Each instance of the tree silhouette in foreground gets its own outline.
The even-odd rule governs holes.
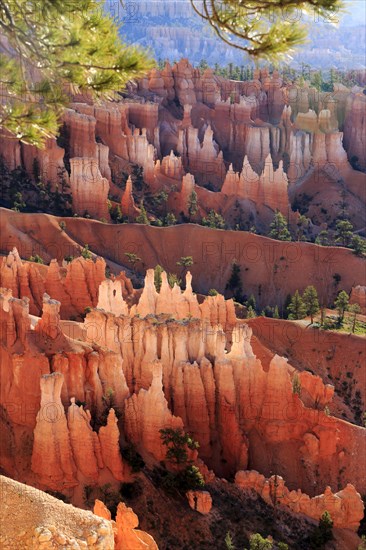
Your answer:
[[[287,53],[295,46],[302,44],[306,41],[307,29],[304,23],[305,14],[327,18],[329,22],[336,22],[343,5],[342,0],[245,0],[190,0],[195,12],[211,25],[220,39],[230,46],[244,51],[255,58],[275,58]]]
[[[0,0],[1,51],[0,56],[0,90],[3,100],[0,104],[0,133],[12,132],[17,139],[41,147],[47,137],[57,136],[60,114],[69,101],[69,97],[65,90],[65,84],[72,93],[85,92],[94,97],[109,97],[113,92],[121,90],[130,79],[141,76],[154,65],[151,59],[138,47],[124,44],[119,37],[118,28],[111,16],[107,15],[103,9],[103,3],[96,0],[78,0],[77,5],[74,0]]]

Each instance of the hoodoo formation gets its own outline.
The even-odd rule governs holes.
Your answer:
[[[252,0],[250,8],[222,0],[219,12],[207,7],[202,16],[198,5],[187,27],[178,2],[137,2],[123,19],[130,46],[121,40],[115,22],[122,17],[107,2],[103,12],[98,0],[86,0],[77,13],[72,2],[3,2],[0,7],[0,548],[11,550],[364,550],[366,547],[366,77],[359,58],[342,70],[340,57],[352,49],[360,33],[349,34],[349,45],[327,45],[327,59],[335,53],[324,69],[306,64],[317,51],[316,41],[329,43],[325,23],[310,33],[312,49],[306,47],[286,64],[272,63],[272,57],[301,42],[297,21],[274,23],[279,3]],[[334,15],[342,0],[302,0],[299,10],[311,7],[317,19],[322,11]],[[166,59],[152,60],[139,44],[166,48]],[[264,17],[253,22],[252,9]],[[326,56],[319,43],[319,60]],[[270,69],[261,58],[271,59]]]
[[[255,491],[272,507],[274,498],[280,507],[317,520],[325,510],[331,512],[335,528],[357,530],[363,515],[362,495],[366,490],[364,471],[358,466],[366,460],[365,429],[342,419],[343,413],[334,405],[335,387],[324,383],[315,363],[313,373],[287,358],[271,352],[267,342],[254,332],[246,321],[237,319],[233,300],[218,294],[200,300],[192,291],[192,277],[188,271],[184,292],[176,283],[172,289],[163,271],[159,293],[155,287],[153,270],[147,270],[143,292],[138,293],[126,277],[100,280],[96,293],[97,307],[91,306],[83,321],[60,320],[60,302],[44,294],[39,315],[29,313],[30,299],[12,297],[12,290],[2,290],[1,299],[2,428],[7,444],[2,446],[1,465],[8,475],[45,490],[67,495],[72,502],[79,505],[86,488],[106,484],[129,484],[133,475],[127,449],[120,441],[128,442],[151,468],[165,459],[166,449],[160,436],[162,429],[185,430],[200,444],[191,459],[206,481],[208,492],[187,492],[190,507],[206,515],[211,509],[210,487],[220,478],[235,479],[236,485],[245,491]],[[4,262],[2,274],[10,288],[18,289],[19,275],[26,266],[37,267],[21,260],[15,248]],[[59,292],[72,298],[65,284],[75,263],[89,280],[101,258],[94,260],[74,259],[68,266],[68,272],[60,274]],[[75,304],[83,289],[74,287]],[[302,388],[301,394],[294,392],[295,379]],[[253,350],[253,346],[260,351],[259,357]]]
[[[7,135],[0,136],[4,163],[7,170],[21,167],[31,180],[40,178],[59,188],[61,179],[69,187],[71,211],[75,214],[109,221],[119,204],[120,216],[131,222],[139,218],[140,209],[134,198],[134,194],[153,217],[157,217],[156,202],[149,200],[149,194],[157,196],[162,192],[168,193],[168,209],[177,219],[198,221],[214,210],[223,217],[228,227],[249,229],[254,225],[260,233],[268,228],[274,212],[278,210],[287,217],[291,227],[296,227],[299,215],[307,211],[311,224],[309,232],[315,236],[327,225],[333,224],[340,213],[340,199],[346,202],[355,229],[364,229],[365,174],[353,168],[362,168],[366,126],[364,96],[360,87],[347,88],[336,84],[333,94],[320,93],[314,88],[285,83],[278,73],[269,74],[267,70],[255,70],[252,81],[239,82],[216,76],[209,68],[202,73],[183,59],[172,67],[168,63],[161,72],[154,68],[145,79],[135,81],[129,88],[129,100],[118,103],[105,101],[96,106],[78,102],[71,103],[63,118],[61,147],[52,139],[47,140],[44,150],[35,150]],[[127,178],[130,165],[139,166],[147,200],[143,201],[139,192],[135,172]],[[189,198],[193,191],[197,196],[197,212],[190,216],[188,212]],[[121,175],[125,172],[127,180],[121,189]],[[179,102],[180,110],[171,107]]]

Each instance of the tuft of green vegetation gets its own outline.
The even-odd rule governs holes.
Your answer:
[[[211,208],[208,215],[202,219],[202,225],[205,226],[212,228],[219,229],[225,229],[226,224],[224,218],[219,214],[212,209]]]
[[[249,550],[271,550],[273,547],[273,542],[267,538],[265,539],[258,533],[255,534],[251,535],[249,539]]]
[[[236,550],[236,548],[233,542],[233,540],[230,532],[227,532],[226,536],[225,537],[225,541],[224,539],[226,550]]]
[[[182,279],[181,279],[174,273],[168,273],[167,275],[167,279],[169,284],[171,288],[173,288],[175,284],[180,287],[181,287],[182,283]]]
[[[81,256],[85,259],[87,260],[92,259],[92,254],[90,250],[89,249],[89,245],[87,244],[85,244],[81,251]]]
[[[294,395],[297,394],[300,398],[301,396],[301,390],[302,392],[301,382],[297,373],[295,373],[292,380],[292,391]]]
[[[219,294],[217,290],[215,289],[209,289],[208,294],[208,296],[217,296]]]
[[[354,235],[356,236],[353,236],[351,242],[351,246],[354,252],[354,254],[360,257],[364,257],[366,254],[366,239],[363,238],[358,235]]]
[[[336,237],[335,241],[343,246],[347,247],[350,243],[353,236],[353,225],[347,220],[338,220],[336,223]]]
[[[159,264],[155,266],[154,273],[154,281],[155,287],[157,292],[160,292],[162,282],[162,278],[161,274],[165,271],[164,270]]]
[[[131,265],[133,270],[135,270],[135,265],[143,260],[134,253],[125,252],[124,254]]]
[[[45,263],[43,259],[37,254],[36,254],[29,257],[29,261],[36,263],[43,264]]]

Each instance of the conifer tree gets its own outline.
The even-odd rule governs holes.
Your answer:
[[[189,197],[188,202],[188,207],[189,219],[191,219],[198,211],[198,204],[197,193],[194,191],[193,190]]]
[[[295,46],[306,42],[307,30],[303,22],[305,13],[317,16],[330,18],[339,12],[343,5],[342,0],[250,0],[246,2],[238,0],[191,0],[194,10],[206,21],[212,26],[216,34],[228,45],[245,52],[255,58],[261,57],[274,58],[282,56]]]
[[[226,289],[232,291],[234,297],[238,302],[242,298],[242,291],[241,274],[240,276],[241,270],[240,266],[235,259],[232,263],[232,269],[230,277],[226,286]]]
[[[142,201],[140,207],[140,212],[138,216],[136,218],[136,223],[148,225],[150,224],[145,207],[144,206],[144,205]]]
[[[103,9],[103,3],[96,0],[78,0],[77,5],[74,0],[0,0],[0,25],[3,38],[0,56],[0,90],[4,100],[0,104],[0,131],[9,130],[20,140],[41,147],[46,138],[57,135],[60,115],[69,98],[64,88],[69,86],[71,92],[86,92],[95,97],[106,97],[123,88],[129,79],[143,75],[154,63],[137,46],[128,46],[121,41],[116,23]]]
[[[165,220],[165,224],[168,226],[175,225],[177,221],[177,220],[174,214],[172,213],[168,213],[166,216]]]
[[[125,252],[124,255],[126,256],[127,260],[131,265],[133,270],[134,270],[137,263],[142,261],[143,260],[134,253]]]
[[[320,231],[315,240],[315,243],[322,246],[326,246],[330,244],[329,241],[329,234],[327,230],[324,230]]]
[[[349,306],[349,298],[348,294],[344,291],[342,289],[338,295],[334,303],[335,306],[338,312],[339,320],[340,323],[342,323],[344,318],[345,311],[347,311]]]
[[[310,285],[305,290],[302,297],[306,310],[306,314],[311,316],[311,324],[313,324],[313,318],[315,314],[319,312],[319,304],[317,292],[314,286]]]
[[[254,294],[251,294],[249,298],[246,303],[246,305],[249,309],[250,306],[255,312],[256,308],[256,300]]]
[[[182,268],[181,273],[181,279],[186,273],[188,268],[193,265],[193,257],[191,256],[187,256],[185,257],[181,257],[179,261],[175,263],[177,264],[176,265],[181,267]]]
[[[248,306],[247,311],[247,318],[254,318],[256,315],[254,310],[252,306]]]
[[[288,318],[292,320],[298,320],[303,319],[306,315],[306,307],[301,296],[298,291],[297,289],[295,293],[292,297],[291,301],[287,309],[288,309],[289,313]]]
[[[158,264],[157,264],[154,270],[154,282],[157,292],[160,292],[160,290],[162,282],[162,272],[164,272],[164,269]]]
[[[274,216],[274,218],[270,225],[270,231],[268,235],[271,238],[278,240],[285,241],[291,241],[291,236],[288,229],[286,219],[281,212],[277,211]]]
[[[223,217],[212,209],[211,209],[207,217],[204,217],[202,221],[202,225],[210,227],[210,228],[223,229],[225,228],[225,221]]]
[[[349,245],[353,235],[353,225],[347,220],[338,220],[336,224],[336,242],[337,242],[344,246],[348,246]]]
[[[356,325],[357,314],[361,313],[361,308],[359,304],[358,303],[354,303],[349,306],[349,311],[353,313],[352,326],[352,333],[356,332],[355,331]]]
[[[354,235],[352,239],[351,244],[352,247],[355,255],[363,257],[366,253],[366,239],[363,238],[358,235]]]

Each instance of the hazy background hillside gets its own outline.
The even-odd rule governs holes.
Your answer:
[[[224,45],[193,10],[189,0],[119,0],[107,0],[108,9],[123,23],[122,35],[131,43],[137,43],[151,48],[157,59],[174,61],[182,57],[188,57],[192,63],[199,63],[203,58],[211,65],[215,64],[226,65],[231,62],[239,65],[249,61],[241,52]],[[292,58],[286,61],[294,67],[298,67],[303,63],[307,63],[316,68],[328,69],[333,67],[339,69],[362,68],[366,66],[365,52],[366,48],[365,36],[366,26],[366,2],[363,0],[347,1],[348,13],[339,16],[340,23],[336,26],[322,21],[312,21],[308,44],[296,50]]]

